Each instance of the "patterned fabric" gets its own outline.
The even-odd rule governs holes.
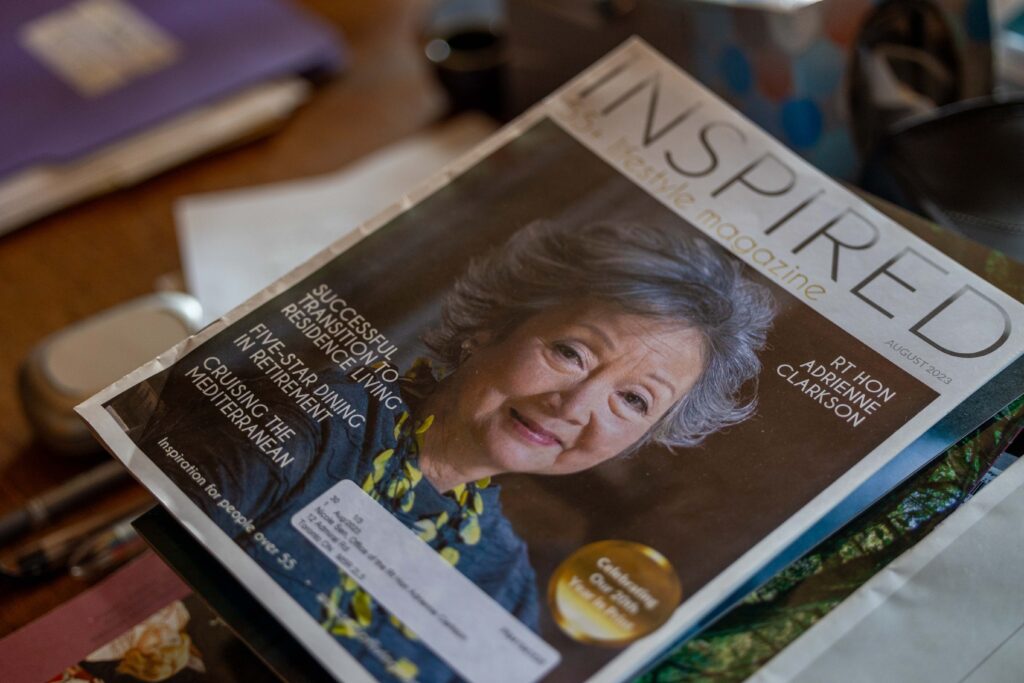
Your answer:
[[[362,481],[362,489],[394,516],[408,515],[416,509],[417,494],[433,496],[418,465],[418,455],[422,448],[424,436],[434,422],[434,415],[429,415],[419,420],[412,418],[408,410],[402,410],[392,431],[393,441],[372,459],[372,468]],[[443,495],[456,504],[440,511],[411,516],[418,517],[412,526],[419,538],[436,550],[450,565],[458,566],[463,557],[472,557],[473,548],[482,542],[482,527],[479,519],[486,512],[482,490],[490,487],[490,477],[478,481],[460,485]],[[394,628],[410,641],[418,641],[417,636],[396,618],[377,606],[371,596],[352,578],[342,570],[339,579],[339,585],[332,590],[324,606],[323,627],[334,635],[360,639],[374,623],[386,618]],[[407,394],[415,392],[411,387],[422,386],[429,372],[429,365],[419,360],[405,377]],[[408,659],[402,658],[389,667],[392,674],[403,680],[411,680],[419,674],[419,667]]]

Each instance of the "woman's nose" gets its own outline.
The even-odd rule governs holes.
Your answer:
[[[600,404],[601,387],[599,382],[590,378],[580,380],[553,392],[552,399],[557,416],[573,424],[581,426],[587,424]]]

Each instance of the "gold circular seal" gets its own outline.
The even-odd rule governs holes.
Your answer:
[[[681,600],[682,590],[680,582],[672,566],[664,556],[649,546],[629,541],[610,540],[590,544],[576,551],[561,564],[551,577],[548,589],[548,601],[555,621],[566,634],[581,642],[610,647],[622,647],[654,631],[668,619]]]

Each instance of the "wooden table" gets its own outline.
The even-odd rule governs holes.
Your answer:
[[[0,416],[0,515],[18,507],[31,497],[98,462],[94,460],[66,461],[34,442],[17,396],[17,367],[40,339],[74,322],[129,299],[152,292],[158,277],[180,270],[172,208],[174,201],[185,195],[296,178],[333,171],[374,150],[426,126],[444,115],[445,100],[421,54],[417,32],[428,3],[422,0],[374,0],[370,2],[337,2],[310,0],[304,4],[342,31],[350,48],[351,65],[344,75],[318,89],[311,100],[279,131],[262,140],[188,164],[134,188],[108,195],[42,220],[0,238]],[[66,577],[25,586],[0,586],[0,637],[32,620],[84,589],[86,585]]]

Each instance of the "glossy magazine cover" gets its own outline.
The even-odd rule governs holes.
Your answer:
[[[1024,312],[1019,303],[915,237],[787,151],[642,43],[630,41],[394,206],[199,333],[79,407],[98,435],[186,528],[341,681],[618,681],[635,673],[1023,351]]]

